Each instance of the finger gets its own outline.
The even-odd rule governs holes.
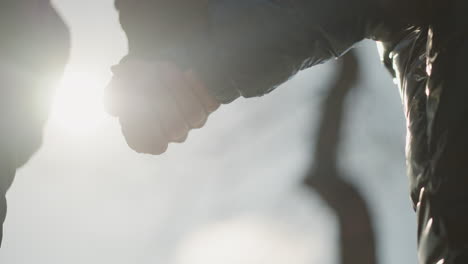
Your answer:
[[[181,137],[177,139],[172,140],[172,142],[177,143],[181,143],[185,142],[188,137],[189,131],[188,129],[187,132]]]
[[[155,73],[158,77],[156,83],[151,84],[157,86],[156,89],[150,89],[149,94],[150,94],[149,98],[151,98],[155,101],[149,104],[153,107],[153,113],[159,118],[161,126],[165,134],[169,141],[178,142],[185,138],[188,132],[189,127],[184,118],[175,100],[174,96],[170,93],[169,88],[162,80],[165,77],[159,71]]]
[[[147,89],[151,87],[148,76],[152,76],[153,67],[149,64],[143,61],[137,61],[133,60],[121,65],[112,66],[111,70],[113,74],[112,78],[106,89],[104,100],[104,102],[106,109],[111,115],[120,116],[135,108],[134,99],[144,93]]]
[[[171,63],[167,63],[161,70],[162,80],[174,97],[178,107],[183,116],[187,123],[191,128],[199,127],[205,123],[207,117],[207,113],[204,107],[201,103],[198,98],[194,93],[192,88],[190,86],[191,84],[186,80],[185,76],[180,69]]]
[[[103,103],[107,113],[108,113],[113,116],[119,116],[123,107],[123,103],[125,100],[124,90],[122,89],[122,85],[113,77],[109,84],[108,85],[105,90],[105,93],[103,99]]]
[[[203,83],[199,78],[197,78],[195,73],[191,70],[187,71],[189,72],[184,73],[185,76],[187,81],[191,84],[190,88],[191,87],[194,93],[202,104],[207,112],[207,113],[211,113],[218,109],[220,105],[220,104],[216,99],[215,97],[210,95],[209,92]]]
[[[133,93],[131,97],[127,98],[125,107],[126,107],[125,111],[120,115],[120,122],[122,126],[122,131],[130,147],[140,153],[159,154],[163,153],[166,149],[169,141],[161,127],[160,121],[156,112],[154,112],[152,104],[154,103],[152,98],[143,93]]]
[[[157,155],[164,153],[167,149],[168,145],[168,141],[157,120],[153,122],[148,122],[148,119],[131,118],[129,119],[124,118],[120,118],[120,122],[122,127],[122,132],[124,135],[129,146],[137,152],[142,153]]]

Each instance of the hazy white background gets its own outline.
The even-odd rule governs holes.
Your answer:
[[[55,0],[56,5],[72,29],[73,48],[64,83],[58,92],[53,115],[46,130],[44,146],[25,168],[19,171],[13,187],[8,194],[9,210],[5,228],[4,246],[0,252],[0,263],[11,264],[217,264],[336,264],[336,222],[333,214],[316,195],[299,186],[312,156],[314,130],[324,89],[334,73],[334,63],[329,63],[304,72],[264,98],[237,101],[222,108],[212,116],[204,129],[192,133],[185,144],[171,146],[166,154],[156,157],[136,154],[126,146],[116,121],[104,114],[101,105],[102,90],[110,76],[109,67],[126,54],[126,39],[118,24],[112,0]],[[409,202],[404,163],[404,122],[397,89],[379,63],[374,43],[361,43],[359,49],[366,73],[358,90],[353,93],[348,103],[349,109],[345,135],[346,141],[341,152],[341,167],[360,187],[370,201],[378,232],[379,254],[383,264],[416,264],[415,218]]]

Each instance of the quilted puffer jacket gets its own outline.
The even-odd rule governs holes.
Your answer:
[[[0,5],[0,142],[0,225],[4,221],[6,213],[6,201],[5,194],[12,182],[17,168],[25,164],[41,145],[43,125],[47,119],[55,85],[60,78],[67,60],[69,51],[69,35],[67,27],[52,7],[48,0],[1,0]],[[3,234],[0,230],[0,243]]]
[[[467,27],[468,19],[468,2],[463,0],[408,0],[202,0],[198,1],[178,0],[116,0],[116,6],[120,13],[121,24],[129,39],[129,55],[122,60],[121,64],[132,58],[140,58],[148,60],[171,60],[181,67],[193,69],[205,83],[210,92],[222,103],[228,103],[240,96],[248,97],[261,96],[268,93],[287,80],[298,71],[340,56],[358,42],[366,38],[377,41],[383,62],[394,76],[400,88],[406,114],[408,131],[407,150],[408,172],[411,188],[411,195],[418,217],[419,261],[424,264],[454,264],[468,263],[468,178],[468,86],[465,82],[468,57]]]

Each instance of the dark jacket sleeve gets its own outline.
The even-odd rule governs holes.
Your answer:
[[[223,103],[228,103],[241,95],[245,97],[261,96],[269,92],[300,70],[339,56],[349,49],[353,44],[364,38],[364,15],[359,15],[368,10],[356,1],[345,1],[341,0],[327,1],[292,0],[288,1],[262,0],[221,0],[207,1],[206,9],[187,15],[183,3],[165,5],[157,1],[143,1],[117,0],[116,5],[120,12],[121,23],[129,39],[129,56],[121,62],[138,56],[143,59],[169,59],[177,62],[182,67],[189,67],[195,70],[205,82],[212,93]],[[203,22],[197,24],[189,21],[195,17],[202,18]]]
[[[468,151],[468,91],[466,81],[468,54],[468,41],[467,36],[468,20],[465,15],[468,10],[468,4],[462,0],[455,0],[449,5],[444,2],[440,2],[434,17],[425,25],[406,29],[405,36],[394,43],[385,43],[384,58],[388,65],[393,65],[393,71],[400,87],[406,115],[408,132],[406,152],[412,199],[418,215],[418,225],[419,263],[424,264],[442,263],[447,264],[455,264],[468,263],[468,167],[467,163]]]

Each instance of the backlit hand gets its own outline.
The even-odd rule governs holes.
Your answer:
[[[119,118],[123,133],[130,147],[139,153],[160,154],[166,151],[169,142],[184,142],[191,129],[203,127],[209,114],[218,108],[219,104],[208,92],[201,81],[191,71],[183,72],[171,62],[152,62],[137,60],[130,60],[113,69],[115,75],[107,89],[106,104],[109,113]]]

